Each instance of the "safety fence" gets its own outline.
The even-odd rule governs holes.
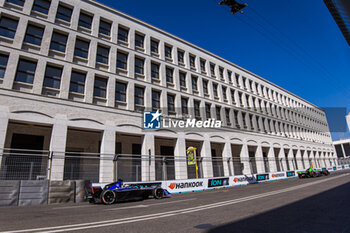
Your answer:
[[[51,180],[53,171],[57,172],[54,166],[59,166],[63,167],[63,180],[88,180],[92,182],[99,182],[101,174],[105,173],[106,168],[113,172],[113,179],[116,180],[120,178],[127,182],[138,182],[144,180],[152,181],[169,180],[175,180],[179,177],[187,177],[187,179],[197,179],[211,177],[236,176],[246,174],[253,174],[306,169],[311,166],[319,168],[350,164],[350,158],[335,159],[325,158],[293,158],[289,157],[281,158],[277,157],[273,158],[267,157],[211,157],[197,156],[195,163],[190,164],[186,157],[179,157],[159,155],[139,155],[125,154],[109,155],[96,153],[40,151],[13,149],[3,149],[0,155],[1,170],[0,171],[0,180]]]

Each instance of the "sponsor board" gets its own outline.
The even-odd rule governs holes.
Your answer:
[[[208,186],[209,188],[216,187],[228,186],[229,184],[229,178],[218,178],[216,179],[209,179],[208,182]]]
[[[208,184],[208,180],[206,179],[194,179],[190,180],[180,180],[168,181],[164,182],[163,187],[165,189],[171,193],[186,192],[191,191],[202,190],[207,188]]]
[[[287,171],[286,174],[287,177],[292,177],[296,176],[296,173],[293,171]]]
[[[286,177],[286,173],[284,172],[280,172],[276,173],[270,173],[269,176],[270,176],[269,179],[272,180],[284,178]]]
[[[345,166],[343,164],[342,169],[345,169]]]
[[[264,181],[269,180],[269,174],[257,174],[256,176],[256,180],[259,181]]]
[[[242,175],[238,176],[230,177],[230,185],[234,186],[237,185],[244,185],[250,183],[248,184],[252,184],[257,183],[256,179],[254,175]]]
[[[337,169],[341,170],[342,168],[342,166],[338,166]]]
[[[333,167],[333,170],[336,171],[337,169],[337,167]]]

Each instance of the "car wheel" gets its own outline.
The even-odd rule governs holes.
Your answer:
[[[108,205],[113,204],[116,200],[116,195],[114,191],[110,190],[104,190],[101,195],[101,199],[102,203]]]
[[[160,188],[156,188],[155,190],[154,188],[154,197],[155,199],[159,199],[163,198],[164,194],[164,190]]]
[[[310,172],[310,177],[315,177],[316,176],[315,172],[311,171],[313,172]]]

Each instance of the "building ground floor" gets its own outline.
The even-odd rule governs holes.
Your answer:
[[[304,169],[310,166],[321,168],[339,165],[332,145],[319,144],[295,139],[290,139],[271,134],[265,134],[227,129],[203,132],[175,131],[166,129],[152,130],[142,130],[142,124],[141,113],[123,111],[104,107],[69,101],[62,101],[58,103],[56,99],[17,93],[16,96],[0,96],[0,162],[1,166],[0,179],[48,179],[52,180],[85,179],[95,182],[110,182],[120,178],[126,181],[145,181],[202,178],[264,173]],[[188,165],[186,150],[189,146],[197,148],[196,165]]]

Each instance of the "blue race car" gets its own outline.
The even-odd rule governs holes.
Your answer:
[[[151,198],[160,199],[167,196],[170,196],[170,193],[166,190],[158,186],[154,186],[146,187],[135,185],[123,185],[123,180],[118,180],[117,182],[111,183],[103,187],[104,188],[98,187],[92,187],[88,195],[88,199],[90,203],[102,203],[108,205],[121,201],[125,201],[140,200]]]

